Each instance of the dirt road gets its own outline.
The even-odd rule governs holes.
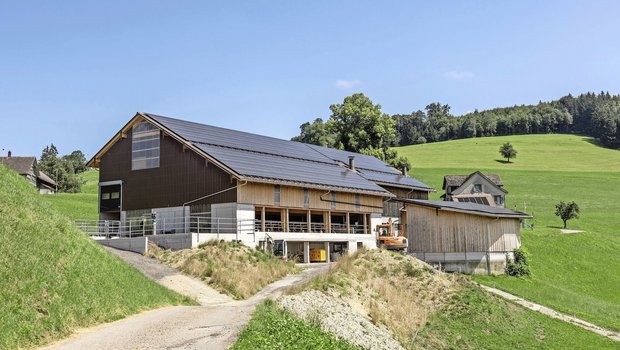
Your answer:
[[[225,349],[235,341],[240,330],[247,324],[256,305],[267,298],[277,297],[287,288],[324,272],[328,269],[326,265],[308,268],[298,275],[290,276],[269,285],[250,299],[242,301],[234,301],[212,289],[203,283],[187,276],[182,275],[174,270],[151,259],[132,253],[112,251],[151,278],[178,292],[196,297],[202,306],[184,306],[170,307],[147,312],[111,323],[79,331],[73,336],[63,341],[44,348],[48,350],[147,349]]]

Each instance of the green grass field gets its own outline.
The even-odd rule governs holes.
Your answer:
[[[59,193],[52,195],[46,196],[49,201],[61,212],[72,220],[78,220],[82,219],[91,220],[98,220],[98,188],[99,174],[98,170],[89,170],[77,176],[84,182],[79,193]]]
[[[29,348],[62,338],[78,328],[115,320],[145,310],[167,305],[192,304],[190,300],[166,289],[146,277],[114,256],[74,227],[68,218],[49,200],[52,196],[40,195],[26,180],[0,165],[0,349]]]
[[[617,196],[620,179],[620,152],[599,147],[591,139],[573,135],[524,135],[518,136],[479,138],[411,146],[398,148],[399,153],[408,157],[414,168],[409,174],[439,190],[430,199],[440,199],[443,176],[447,174],[467,174],[477,170],[487,173],[496,173],[501,176],[507,190],[507,207],[534,214],[534,230],[522,229],[522,241],[530,256],[532,276],[527,278],[476,276],[475,280],[504,290],[610,329],[620,330],[620,201]],[[560,200],[577,202],[581,208],[581,219],[569,221],[568,228],[586,231],[578,234],[560,234],[561,220],[554,215],[554,205]],[[518,157],[510,164],[499,162],[498,146],[507,141],[511,142],[518,152]]]

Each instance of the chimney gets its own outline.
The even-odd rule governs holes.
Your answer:
[[[349,159],[349,166],[350,170],[356,171],[355,166],[355,156],[352,156],[352,155],[348,157]]]
[[[9,149],[7,154],[8,158],[11,158],[12,154],[12,153]]]
[[[403,166],[402,170],[402,174],[403,176],[407,176],[407,170],[408,170],[406,166]]]

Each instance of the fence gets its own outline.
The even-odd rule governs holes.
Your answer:
[[[77,220],[74,222],[76,227],[90,236],[103,238],[120,237],[126,237],[130,238],[148,235],[159,235],[164,234],[187,233],[233,234],[244,233],[254,233],[254,220],[238,220],[234,218],[229,218],[219,217],[213,218],[209,216],[191,216],[186,218],[166,218],[154,219],[145,217],[128,219],[124,222],[117,220]]]

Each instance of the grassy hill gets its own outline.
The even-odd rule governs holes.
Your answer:
[[[190,301],[153,282],[109,253],[96,243],[74,228],[70,222],[49,200],[50,196],[39,195],[34,188],[22,178],[0,165],[0,349],[27,348],[46,343],[70,334],[76,328],[114,320],[145,310],[171,304],[190,303]]]
[[[332,338],[330,322],[323,322],[335,310],[321,306],[317,308],[303,296],[309,291],[323,291],[327,299],[350,305],[361,315],[367,315],[372,323],[388,330],[394,338],[406,349],[613,349],[617,348],[617,343],[575,326],[514,305],[500,298],[483,291],[466,278],[456,274],[440,273],[418,260],[382,250],[363,251],[340,260],[326,275],[317,277],[306,285],[291,289],[287,292],[299,297],[294,302],[295,308],[308,307],[305,318],[301,319],[315,330],[318,325],[324,332],[309,332],[307,327],[299,326],[300,320],[279,309],[271,303],[267,303],[257,310],[247,328],[242,331],[240,338],[232,349],[272,349],[274,344],[292,344],[292,349],[322,348],[318,345]],[[362,320],[337,315],[336,320],[346,328]],[[341,334],[345,339],[354,343],[356,339],[346,337],[373,337],[372,333],[365,332]],[[299,334],[309,334],[302,346],[295,346]],[[281,306],[281,300],[290,297],[285,296],[275,302]]]
[[[98,220],[98,188],[99,174],[98,170],[90,170],[78,175],[83,182],[80,193],[58,193],[54,195],[47,196],[47,199],[61,212],[72,220],[84,219],[91,220]]]
[[[478,276],[476,280],[611,329],[620,330],[620,243],[620,202],[617,195],[620,182],[620,151],[598,147],[592,139],[573,135],[524,135],[518,136],[479,138],[410,146],[398,148],[399,153],[408,157],[413,165],[411,175],[439,190],[431,197],[440,199],[443,176],[447,174],[466,174],[478,170],[501,175],[507,190],[507,207],[534,214],[535,230],[522,230],[522,242],[531,255],[532,278],[523,278]],[[581,219],[569,221],[569,228],[586,231],[578,234],[560,234],[561,220],[554,215],[554,206],[559,200],[576,201],[582,209]],[[519,157],[509,164],[502,162],[497,148],[506,141],[513,143]]]

